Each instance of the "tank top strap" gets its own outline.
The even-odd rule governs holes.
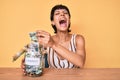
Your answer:
[[[72,34],[72,37],[70,42],[71,46],[71,51],[75,52],[76,50],[76,34]]]

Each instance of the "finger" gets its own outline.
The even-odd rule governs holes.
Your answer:
[[[49,41],[50,40],[50,36],[48,35],[46,35],[42,34],[44,35],[39,35],[37,36],[38,40],[41,40],[45,42],[45,41]]]
[[[21,64],[21,68],[25,68],[24,61],[25,63],[25,58],[23,58]]]
[[[49,33],[43,30],[37,30],[36,33],[42,33],[47,34]]]
[[[37,38],[39,43],[44,43],[44,44],[48,43],[49,39],[49,38],[48,34],[47,36],[43,34],[44,35],[38,35]]]
[[[24,76],[28,75],[26,74],[28,73],[23,73]]]
[[[21,67],[22,69],[23,75],[26,75],[25,66],[25,58],[23,58],[21,63]]]
[[[42,37],[37,37],[39,43],[43,43],[44,42],[44,38]]]
[[[44,34],[36,34],[36,37],[39,38],[44,38],[48,35]]]
[[[42,37],[42,34],[46,35],[50,35],[48,32],[40,30],[38,30],[37,32],[36,30],[36,35],[41,35]]]
[[[27,74],[25,70],[21,71],[24,73],[22,74],[26,76]]]

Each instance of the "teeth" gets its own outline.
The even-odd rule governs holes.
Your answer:
[[[67,22],[64,20],[60,20],[59,23],[62,24]]]

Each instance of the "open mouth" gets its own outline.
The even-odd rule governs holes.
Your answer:
[[[61,26],[67,26],[67,21],[65,20],[60,20],[59,23]]]

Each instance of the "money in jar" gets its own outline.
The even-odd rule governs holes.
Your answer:
[[[27,74],[26,75],[34,77],[39,76],[42,74],[43,70],[43,56],[42,51],[43,47],[41,44],[40,46],[38,42],[37,41],[36,34],[37,33],[33,32],[29,34],[31,39],[31,43],[28,45],[27,52],[25,54],[25,70]]]

